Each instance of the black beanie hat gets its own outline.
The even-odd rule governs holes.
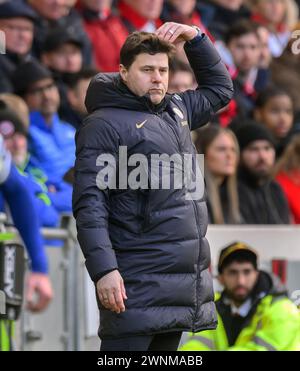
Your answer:
[[[248,123],[244,125],[239,126],[235,131],[236,136],[240,147],[241,152],[242,151],[250,144],[255,141],[260,140],[265,140],[269,142],[273,147],[275,146],[273,137],[269,130],[262,125],[264,124],[260,124],[253,122],[252,123]]]
[[[38,17],[34,10],[23,0],[8,0],[4,1],[0,1],[0,18],[2,18],[6,19],[19,17],[24,18],[26,18],[32,21],[36,21]]]
[[[257,264],[258,256],[256,251],[251,247],[245,243],[239,241],[235,241],[222,249],[220,253],[218,264],[218,271],[221,275],[224,267],[236,259],[238,260],[240,259],[251,262],[256,270],[257,268]]]
[[[5,138],[10,137],[15,133],[17,132],[22,134],[27,137],[27,132],[26,128],[22,122],[14,111],[10,109],[4,101],[0,100],[0,134]]]
[[[32,84],[43,79],[52,78],[52,75],[50,71],[35,59],[31,59],[30,61],[25,62],[18,66],[14,73],[12,77],[14,88],[14,92],[18,95],[23,96],[28,90]]]

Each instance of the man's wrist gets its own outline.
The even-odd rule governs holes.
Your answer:
[[[188,41],[189,44],[193,44],[193,43],[198,41],[202,39],[204,35],[203,31],[197,26],[192,26],[190,27],[194,28],[196,32],[195,37]]]

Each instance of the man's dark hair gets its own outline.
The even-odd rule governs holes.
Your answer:
[[[81,80],[90,79],[92,78],[100,72],[97,69],[89,67],[84,67],[83,69],[76,73],[68,74],[65,76],[64,81],[69,88],[71,89],[75,89],[77,85]]]
[[[289,94],[286,90],[274,85],[269,85],[266,89],[259,93],[259,94],[256,100],[255,105],[258,108],[262,108],[272,99],[279,96],[287,96],[291,98],[292,99]]]
[[[254,256],[248,251],[239,251],[232,254],[225,259],[221,267],[219,267],[219,275],[220,273],[221,275],[225,268],[232,264],[233,262],[242,263],[248,263],[252,264],[254,269],[257,270],[257,262]]]
[[[129,35],[121,49],[120,54],[120,63],[124,65],[127,69],[131,66],[135,59],[139,54],[146,53],[152,55],[160,53],[164,53],[168,55],[169,60],[172,58],[176,51],[175,46],[168,42],[160,39],[159,40],[158,36],[152,33],[142,32],[134,32]]]
[[[225,35],[225,43],[228,45],[232,39],[238,38],[242,36],[250,34],[255,34],[259,39],[258,32],[259,25],[256,23],[246,19],[242,19],[233,24],[229,29]]]

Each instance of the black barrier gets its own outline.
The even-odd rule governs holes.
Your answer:
[[[6,313],[0,315],[0,319],[4,319],[15,320],[19,318],[21,310],[23,299],[24,287],[25,265],[26,262],[24,248],[21,244],[17,243],[0,242],[0,290],[4,292],[6,304]]]

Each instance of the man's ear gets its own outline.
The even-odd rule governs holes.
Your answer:
[[[127,76],[128,72],[126,68],[123,64],[120,64],[119,67],[119,72],[123,81],[126,82],[127,82]]]

